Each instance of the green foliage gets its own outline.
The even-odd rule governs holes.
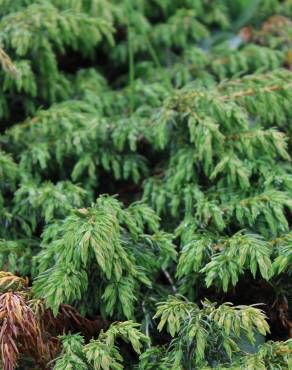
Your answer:
[[[247,336],[248,340],[252,343],[255,341],[254,332],[258,331],[264,336],[269,330],[264,313],[258,309],[252,306],[242,306],[234,307],[228,303],[218,306],[207,301],[202,302],[202,309],[195,304],[178,297],[169,297],[167,301],[159,304],[155,318],[160,318],[160,322],[158,326],[158,330],[162,330],[165,325],[167,325],[167,329],[173,339],[166,356],[163,360],[171,364],[172,368],[177,369],[184,368],[184,366],[201,368],[209,363],[212,364],[212,361],[222,362],[230,360],[239,352],[238,341],[243,334]],[[208,336],[208,332],[212,332],[212,337]]]
[[[159,305],[156,316],[160,318],[160,330],[166,324],[173,339],[168,349],[161,347],[152,347],[144,352],[140,357],[139,369],[176,369],[195,368],[204,370],[211,369],[269,369],[287,369],[291,367],[291,339],[284,342],[277,342],[269,341],[260,346],[256,353],[242,353],[239,346],[242,335],[246,335],[249,341],[254,342],[255,340],[253,333],[257,330],[264,335],[269,330],[263,311],[251,306],[241,306],[235,307],[227,303],[217,306],[207,301],[202,302],[202,308],[181,298],[169,296],[169,300]],[[212,332],[212,339],[207,333]]]
[[[189,274],[199,272],[205,274],[205,280],[208,288],[214,281],[226,292],[230,283],[235,286],[238,282],[239,276],[245,270],[250,270],[255,279],[258,268],[262,277],[268,280],[271,276],[271,262],[270,258],[271,250],[269,243],[261,239],[258,235],[244,234],[240,232],[227,239],[217,239],[214,244],[214,241],[204,237],[201,240],[199,234],[195,240],[188,243],[182,250],[177,270],[178,277],[182,277]],[[203,259],[204,254],[208,253],[208,248],[210,262],[206,263],[208,261]]]
[[[233,369],[250,369],[271,370],[279,368],[282,369],[289,369],[291,366],[291,340],[287,340],[286,342],[274,342],[270,341],[261,346],[259,350],[256,354],[251,354],[247,356],[243,356],[235,361],[234,362],[231,367]]]
[[[48,1],[29,1],[29,6],[15,9],[7,7],[7,11],[1,19],[0,30],[0,46],[6,50],[13,60],[17,60],[21,67],[19,72],[17,63],[15,81],[4,80],[4,90],[16,95],[20,92],[24,91],[25,101],[23,108],[29,112],[38,108],[33,98],[39,97],[40,102],[50,103],[69,97],[69,82],[65,75],[58,68],[57,53],[64,54],[67,47],[79,51],[86,55],[92,55],[94,48],[105,35],[111,42],[113,30],[110,23],[100,18],[90,16],[81,11],[66,9],[60,11],[56,5]],[[5,106],[8,102],[5,93],[1,97],[1,105]],[[7,110],[0,116],[5,116],[11,113]]]
[[[273,264],[273,268],[275,272],[276,273],[280,273],[287,270],[291,270],[292,266],[292,237],[291,232],[287,234],[286,234],[281,237],[280,237],[273,241],[273,245],[276,251],[276,257]]]
[[[125,342],[130,343],[136,353],[140,354],[143,344],[148,343],[148,338],[138,330],[139,324],[129,321],[113,323],[106,332],[101,331],[97,339],[95,340],[91,340],[88,344],[84,345],[84,338],[78,334],[71,334],[62,336],[61,338],[63,345],[63,352],[56,362],[54,369],[57,370],[74,369],[78,370],[87,369],[105,370],[114,369],[119,370],[124,368],[122,364],[123,358],[120,354],[118,348],[115,344],[116,340],[120,338]]]
[[[0,0],[0,265],[1,312],[0,316],[1,366],[4,370],[52,367],[56,369],[137,369],[142,370],[229,369],[285,369],[291,367],[291,305],[292,243],[291,232],[292,186],[291,155],[292,141],[291,118],[292,87],[291,0],[217,0],[174,0]],[[245,337],[255,349],[252,354],[241,349]],[[39,347],[35,342],[30,323],[43,338]],[[257,349],[256,339],[259,334],[267,341]],[[262,312],[255,304],[265,303]],[[24,319],[18,312],[26,312]]]
[[[86,194],[85,190],[69,182],[59,182],[55,185],[49,182],[38,185],[32,182],[22,183],[15,193],[14,203],[15,202],[14,212],[23,217],[29,213],[31,214],[29,220],[34,226],[39,219],[44,218],[45,222],[47,223],[51,221],[55,218],[59,218],[66,215],[72,207],[80,207],[83,203]]]
[[[146,206],[135,202],[128,209],[123,209],[121,204],[115,198],[102,196],[89,208],[76,209],[61,223],[53,223],[44,230],[42,250],[36,258],[39,272],[35,280],[34,291],[37,297],[45,299],[48,307],[52,308],[56,316],[60,303],[72,303],[80,300],[88,288],[88,271],[96,271],[100,283],[95,296],[100,305],[100,309],[107,315],[112,315],[116,311],[118,316],[133,317],[134,313],[134,304],[138,297],[138,293],[142,286],[150,288],[152,279],[164,262],[175,258],[176,253],[171,241],[171,235],[160,234],[158,230],[158,217]],[[145,227],[148,227],[152,234],[145,234]],[[157,258],[157,254],[161,251],[161,258]]]
[[[81,335],[77,334],[72,335],[68,334],[61,337],[62,342],[63,346],[63,352],[59,358],[57,358],[56,363],[54,369],[58,370],[67,369],[87,369],[87,366],[85,362],[83,351],[84,339]]]

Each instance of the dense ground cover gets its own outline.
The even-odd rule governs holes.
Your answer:
[[[292,113],[292,1],[254,0],[0,0],[0,262],[0,360],[3,370],[22,369],[140,369],[292,369],[292,290],[292,235],[291,231],[292,187],[291,155]]]

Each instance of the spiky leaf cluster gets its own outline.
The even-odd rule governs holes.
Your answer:
[[[291,161],[291,113],[292,91],[291,23],[292,9],[290,0],[229,1],[185,0],[0,0],[0,275],[1,365],[4,370],[52,367],[59,369],[178,369],[193,368],[270,369],[291,367],[291,285],[292,265],[291,232],[292,184]],[[266,342],[259,347],[256,342],[259,337]],[[249,350],[243,349],[245,341],[250,342]]]

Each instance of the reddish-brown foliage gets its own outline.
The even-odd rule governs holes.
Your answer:
[[[0,339],[1,356],[3,364],[3,370],[12,370],[15,368],[19,354],[19,348],[21,345],[21,352],[28,353],[40,363],[44,360],[46,349],[39,325],[35,318],[34,314],[21,295],[12,292],[8,292],[0,295],[0,320],[1,324]]]

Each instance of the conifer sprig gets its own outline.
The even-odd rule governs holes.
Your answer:
[[[292,180],[291,165],[291,110],[292,92],[291,25],[292,9],[290,0],[228,1],[186,0],[0,0],[0,312],[0,366],[3,370],[45,368],[86,370],[135,369],[143,370],[228,369],[285,369],[291,367],[291,277],[292,270],[291,237]]]

